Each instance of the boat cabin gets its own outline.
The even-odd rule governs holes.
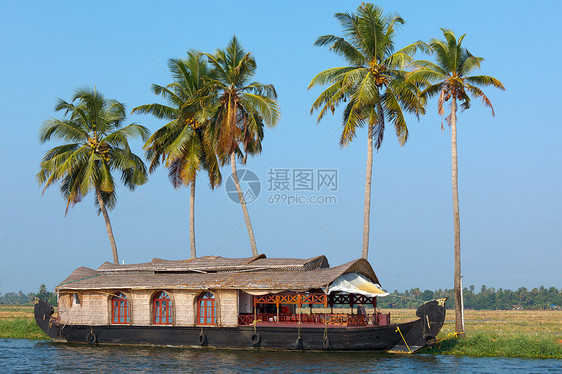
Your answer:
[[[234,327],[248,325],[291,325],[336,327],[347,326],[386,325],[390,324],[390,315],[377,312],[377,297],[386,296],[370,264],[365,259],[358,259],[336,267],[330,267],[325,256],[303,259],[267,258],[264,254],[254,257],[237,259],[211,256],[179,261],[155,259],[148,263],[118,265],[106,262],[96,270],[83,267],[77,269],[56,288],[59,300],[59,320],[60,324],[97,326],[104,325]]]

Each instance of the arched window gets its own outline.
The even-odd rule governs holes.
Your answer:
[[[153,324],[160,325],[167,325],[172,324],[172,302],[169,295],[165,292],[161,291],[154,296],[153,303]]]
[[[120,292],[112,297],[111,320],[111,324],[130,324],[130,316],[129,312],[128,301],[126,295]]]
[[[210,292],[206,292],[199,296],[197,303],[197,320],[199,325],[216,325],[216,311],[215,296]]]

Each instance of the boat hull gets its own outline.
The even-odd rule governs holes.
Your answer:
[[[53,340],[76,343],[105,344],[153,345],[162,346],[230,348],[239,349],[306,350],[366,350],[411,353],[435,342],[435,337],[441,328],[445,318],[444,301],[435,300],[424,304],[417,310],[418,319],[411,322],[381,326],[336,327],[328,326],[308,326],[304,325],[284,326],[266,325],[226,327],[151,326],[87,325],[63,325],[52,319],[52,308],[42,300],[37,303],[35,309],[35,316],[37,323]]]

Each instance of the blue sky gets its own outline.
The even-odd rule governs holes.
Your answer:
[[[35,178],[42,154],[56,143],[40,145],[37,132],[44,120],[57,115],[53,110],[57,97],[68,100],[76,88],[88,85],[132,107],[160,100],[150,92],[151,83],[168,84],[171,80],[166,71],[167,59],[183,57],[189,48],[210,52],[224,47],[235,33],[246,50],[254,53],[258,66],[256,80],[276,85],[282,113],[278,126],[266,132],[262,155],[249,159],[246,167],[254,171],[262,181],[261,195],[249,207],[259,250],[271,257],[311,257],[325,253],[333,266],[360,257],[367,132],[363,129],[351,145],[341,150],[338,144],[341,110],[324,118],[319,125],[308,112],[320,89],[307,90],[308,82],[320,71],[344,63],[326,49],[312,46],[317,36],[342,33],[333,13],[355,10],[361,1],[261,1],[196,3],[182,2],[98,2],[94,5],[74,2],[3,2],[0,17],[0,106],[2,114],[0,129],[0,208],[0,292],[37,290],[41,282],[51,289],[79,266],[95,268],[112,258],[102,216],[96,216],[91,195],[64,215],[65,205],[56,185],[43,194]],[[562,287],[562,219],[562,155],[558,144],[562,134],[557,115],[561,79],[559,71],[561,26],[558,17],[562,8],[558,2],[455,2],[378,1],[386,11],[399,13],[406,22],[397,39],[398,48],[414,41],[440,37],[440,27],[450,28],[458,35],[468,33],[463,43],[472,53],[485,58],[481,73],[496,76],[508,90],[485,90],[494,105],[496,118],[477,101],[458,117],[458,135],[462,257],[464,284],[508,288],[547,286]],[[402,148],[391,131],[386,132],[384,144],[374,158],[370,260],[384,287],[389,290],[453,288],[453,254],[450,137],[448,127],[442,133],[435,100],[420,121],[409,117],[410,139]],[[188,257],[188,189],[173,190],[162,168],[133,193],[120,187],[118,206],[110,214],[121,259],[127,263],[144,262],[153,258],[182,259]],[[211,192],[203,175],[197,185],[196,226],[198,255],[245,257],[252,255],[240,207],[230,201],[223,187]],[[272,169],[336,169],[338,174],[338,191],[287,191],[292,196],[336,196],[336,204],[268,204],[268,170]],[[139,122],[154,131],[164,123],[149,116],[133,116],[127,122]],[[133,146],[140,154],[142,143]]]

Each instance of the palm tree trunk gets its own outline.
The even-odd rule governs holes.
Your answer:
[[[453,96],[451,104],[451,132],[452,154],[452,181],[453,203],[454,227],[454,284],[455,306],[455,329],[458,334],[464,332],[463,320],[461,280],[460,236],[460,220],[459,209],[458,186],[458,174],[457,151],[457,130],[456,126],[457,118],[456,116],[457,108],[456,98]]]
[[[230,154],[231,161],[232,175],[235,184],[242,209],[249,236],[252,252],[253,256],[257,256],[258,253],[252,226],[246,205],[246,204],[239,182],[236,169],[236,163],[235,154],[234,152]]]
[[[197,258],[196,257],[195,234],[195,226],[194,217],[195,211],[194,207],[195,199],[195,179],[191,182],[190,203],[190,241],[191,255],[191,259]]]
[[[364,212],[363,240],[362,251],[362,258],[366,259],[368,258],[369,244],[370,220],[371,187],[372,177],[373,151],[373,138],[374,124],[369,122],[368,131],[368,142],[367,163],[366,174],[365,189]]]
[[[118,254],[116,245],[113,233],[111,224],[107,210],[103,201],[102,196],[100,190],[96,186],[96,194],[98,201],[99,206],[105,221],[106,226],[106,230],[108,235],[112,250],[113,257],[113,261],[115,264],[119,264]]]

